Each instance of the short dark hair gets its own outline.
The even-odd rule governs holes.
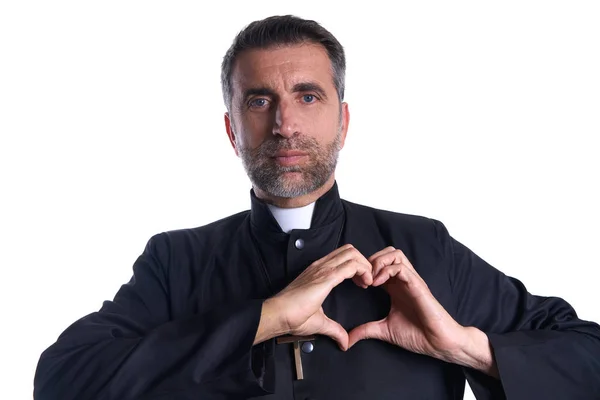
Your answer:
[[[312,20],[307,20],[291,15],[273,16],[260,20],[251,23],[238,33],[224,57],[221,68],[221,81],[223,96],[226,107],[230,112],[233,93],[232,92],[231,76],[237,56],[243,51],[253,49],[266,49],[270,47],[291,45],[305,43],[314,43],[322,45],[325,49],[331,62],[333,79],[340,103],[343,101],[345,85],[345,56],[343,47],[332,34],[318,23]]]

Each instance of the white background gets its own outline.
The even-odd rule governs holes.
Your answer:
[[[568,300],[584,319],[600,320],[597,277],[600,234],[598,136],[600,132],[600,13],[599,2],[509,1],[494,4],[479,2],[400,2],[393,10],[383,2],[337,3],[302,1],[289,6],[280,1],[234,2],[181,2],[151,1],[53,2],[5,1],[0,7],[0,166],[1,364],[0,399],[31,399],[33,374],[39,356],[71,322],[95,310],[130,278],[131,266],[151,236],[159,231],[197,226],[248,208],[250,184],[225,135],[219,78],[221,58],[237,32],[253,19],[288,13],[317,20],[337,36],[347,51],[347,97],[352,121],[337,173],[341,196],[349,200],[394,211],[424,215],[444,221],[452,235],[505,273],[518,277],[536,294],[561,296]]]

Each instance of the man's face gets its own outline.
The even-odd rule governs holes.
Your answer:
[[[331,63],[324,48],[313,43],[261,50],[246,50],[238,56],[232,75],[232,95],[231,114],[226,114],[225,119],[227,132],[236,153],[240,157],[253,185],[271,196],[287,198],[301,196],[312,192],[324,185],[333,175],[337,161],[339,150],[343,147],[349,118],[347,103],[340,104],[334,84]]]

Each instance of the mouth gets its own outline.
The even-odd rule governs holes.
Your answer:
[[[306,158],[308,154],[304,152],[295,150],[289,150],[285,151],[278,151],[273,158],[278,164],[285,166],[297,165]]]

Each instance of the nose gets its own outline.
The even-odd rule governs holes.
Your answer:
[[[275,114],[275,122],[273,128],[273,134],[282,136],[288,138],[292,137],[297,134],[299,131],[297,110],[294,109],[293,105],[283,101],[280,101],[277,106]]]

